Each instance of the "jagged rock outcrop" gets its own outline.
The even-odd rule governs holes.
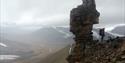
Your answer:
[[[110,38],[109,40],[105,40],[102,42],[97,41],[99,40],[93,40],[92,32],[93,24],[98,24],[99,22],[98,23],[98,19],[100,15],[100,14],[96,9],[96,7],[95,0],[82,0],[83,2],[83,4],[79,6],[76,8],[75,8],[71,11],[70,20],[70,31],[76,36],[74,37],[75,43],[72,48],[71,52],[67,58],[68,62],[69,63],[125,63],[125,37],[121,37],[113,38],[114,39]]]
[[[92,33],[93,24],[97,24],[98,23],[98,19],[100,14],[96,9],[95,0],[82,0],[83,2],[83,4],[79,6],[76,8],[75,8],[71,11],[70,20],[70,31],[75,35],[74,39],[76,43],[75,42],[75,46],[72,53],[71,54],[68,58],[69,63],[81,62],[83,60],[82,57],[84,57],[84,52],[83,54],[85,47],[85,43],[89,41],[92,41],[93,40]]]
[[[87,42],[85,46],[86,46],[83,53],[85,54],[83,58],[82,56],[82,60],[81,63],[125,63],[125,38],[116,38],[111,41],[106,41],[105,43],[97,42],[98,41]]]

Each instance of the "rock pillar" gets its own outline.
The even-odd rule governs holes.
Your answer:
[[[85,45],[86,43],[91,41],[93,40],[92,33],[93,24],[98,24],[98,19],[99,21],[98,17],[99,19],[100,14],[96,9],[96,7],[95,0],[82,0],[83,2],[83,4],[78,6],[78,7],[71,10],[70,17],[70,32],[71,32],[75,35],[74,39],[75,43],[74,48],[71,49],[73,49],[71,53],[68,57],[67,59],[69,63],[83,63],[81,62],[85,59],[81,58],[84,57],[84,53]]]

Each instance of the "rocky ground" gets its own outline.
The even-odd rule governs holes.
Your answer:
[[[102,42],[96,42],[98,41],[89,42],[87,43],[83,53],[84,53],[84,55],[82,59],[84,60],[81,60],[85,63],[125,63],[125,38],[117,38],[109,40]]]
[[[117,38],[103,41],[103,42],[96,41],[96,40],[92,42],[88,42],[87,41],[86,46],[83,53],[84,53],[83,59],[82,57],[84,63],[125,63],[125,37],[121,37],[123,38]],[[43,54],[42,56],[41,54],[34,57],[32,57],[29,59],[25,58],[25,60],[21,60],[14,62],[17,63],[68,63],[66,60],[67,57],[69,52],[70,47],[68,46],[59,50],[54,53],[50,54],[43,58]]]

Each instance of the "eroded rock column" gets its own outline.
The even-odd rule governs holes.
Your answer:
[[[74,40],[75,40],[75,44],[73,49],[71,53],[68,57],[67,59],[69,63],[75,63],[79,62],[77,63],[82,63],[84,55],[84,50],[86,46],[85,45],[86,43],[91,41],[93,40],[92,33],[93,24],[98,24],[98,19],[100,14],[96,9],[95,0],[82,0],[83,2],[83,4],[78,6],[78,7],[71,10],[70,19],[70,31],[75,35]]]

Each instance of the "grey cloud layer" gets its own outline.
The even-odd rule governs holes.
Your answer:
[[[70,10],[80,4],[81,4],[81,0],[2,0],[7,4],[3,6],[7,8],[3,10],[7,10],[6,12],[4,11],[4,13],[7,13],[7,18],[4,18],[8,20],[4,21],[6,23],[16,23],[18,25],[38,25],[36,24],[41,25],[43,24],[56,25],[54,24],[59,25],[68,25],[69,21],[67,20],[69,20],[69,16]],[[123,0],[96,0],[97,5],[97,9],[101,12],[100,23],[101,24],[107,24],[120,23],[124,23],[124,10],[125,12],[124,7],[125,1]]]

